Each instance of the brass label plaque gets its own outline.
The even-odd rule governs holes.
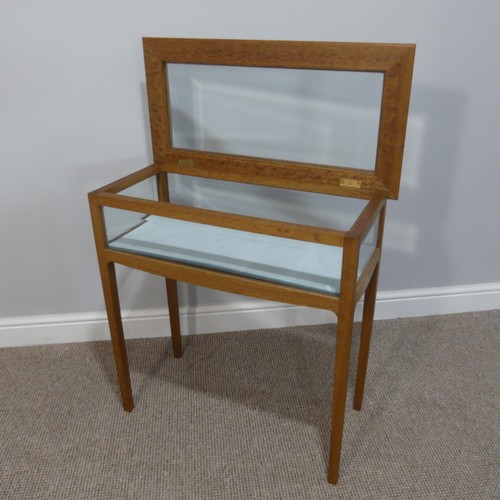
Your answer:
[[[344,178],[343,177],[340,181],[340,186],[343,186],[355,188],[360,188],[361,186],[361,181],[352,179]]]

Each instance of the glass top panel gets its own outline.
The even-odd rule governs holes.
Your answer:
[[[226,66],[166,63],[168,83],[173,147],[191,150],[248,156],[369,170],[375,169],[383,80],[383,73],[322,70]]]

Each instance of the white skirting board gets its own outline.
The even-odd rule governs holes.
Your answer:
[[[309,324],[330,323],[337,321],[335,315],[327,311],[252,300],[228,305],[199,306],[194,311],[187,308],[181,310],[181,328],[183,334],[193,334],[280,327]],[[390,319],[498,309],[500,308],[500,283],[491,283],[454,287],[431,288],[378,293],[375,319]],[[9,347],[58,343],[94,341],[110,339],[105,313],[101,312],[94,313],[73,313],[57,315],[31,316],[0,319],[0,347]],[[169,335],[169,328],[167,310],[123,311],[123,321],[126,338],[147,338]],[[359,304],[356,313],[357,321],[361,318],[362,304]]]

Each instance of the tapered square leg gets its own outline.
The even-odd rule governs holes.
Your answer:
[[[361,411],[364,392],[368,362],[369,353],[374,316],[376,297],[379,265],[377,265],[365,293],[365,297],[363,309],[363,316],[361,328],[360,345],[359,349],[357,373],[354,401],[353,406],[355,410]]]
[[[166,279],[167,296],[169,312],[169,318],[171,330],[172,345],[174,356],[178,358],[182,356],[182,343],[180,327],[180,322],[178,298],[177,283],[175,280],[170,279]]]
[[[342,313],[338,317],[334,378],[332,418],[328,480],[332,484],[337,484],[339,474],[342,442],[349,368],[353,319],[353,314],[351,309],[346,314]]]
[[[122,400],[123,408],[127,411],[132,411],[134,407],[130,378],[127,355],[122,323],[118,292],[115,269],[114,263],[103,263],[100,267],[102,283],[113,349]]]

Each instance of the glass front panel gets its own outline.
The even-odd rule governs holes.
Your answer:
[[[369,170],[375,169],[383,80],[383,73],[223,66],[168,63],[167,72],[171,118],[172,141],[174,148],[285,160]]]
[[[197,266],[315,291],[336,295],[339,291],[343,249],[338,247],[259,234],[132,212],[120,209],[106,208],[104,212],[109,248]]]
[[[343,249],[339,247],[224,228],[108,207],[103,208],[108,246],[113,249],[184,263],[320,292],[337,295],[340,289]],[[379,220],[377,216],[370,230],[361,242],[357,274],[359,279],[376,248],[378,233]]]

